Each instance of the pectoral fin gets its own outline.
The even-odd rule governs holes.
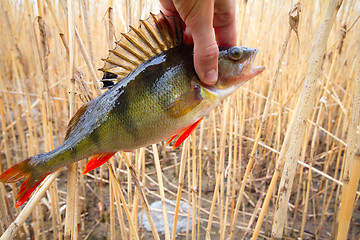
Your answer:
[[[170,116],[176,118],[181,117],[185,115],[195,108],[195,107],[199,105],[203,99],[200,94],[201,88],[195,85],[194,89],[182,95],[175,99],[172,103],[167,106],[166,110]]]
[[[173,147],[173,149],[175,149],[180,146],[191,133],[195,130],[198,125],[203,119],[204,118],[200,118],[199,120],[184,130],[182,134],[178,137]],[[167,144],[168,144],[178,135],[175,135],[168,140]]]
[[[83,174],[84,175],[91,171],[92,170],[100,166],[110,159],[116,152],[114,153],[108,153],[96,155],[91,158],[87,163],[84,169]]]

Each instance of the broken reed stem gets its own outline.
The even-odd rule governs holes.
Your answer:
[[[345,165],[351,166],[347,169],[345,167],[345,172],[343,178],[343,185],[341,197],[341,204],[338,210],[338,214],[337,221],[338,219],[337,235],[337,239],[341,240],[343,239],[347,239],[348,231],[350,226],[350,222],[355,203],[355,197],[356,191],[358,187],[360,175],[360,138],[358,133],[357,135],[357,127],[359,126],[360,92],[360,57],[357,55],[356,74],[354,84],[354,91],[353,98],[351,103],[350,112],[350,122],[348,130],[348,136],[347,140],[348,146],[346,152]]]
[[[170,240],[169,224],[168,219],[168,215],[166,205],[166,200],[164,191],[164,187],[162,177],[162,173],[160,165],[160,161],[156,144],[153,144],[152,146],[154,158],[155,166],[158,180],[159,186],[159,190],[161,198],[162,208],[163,220],[164,226],[165,238],[166,240]]]
[[[299,156],[305,132],[306,124],[308,118],[311,110],[314,105],[316,98],[317,80],[321,72],[321,67],[324,60],[323,57],[326,51],[326,46],[328,37],[337,12],[341,4],[342,1],[330,0],[326,16],[324,21],[320,26],[315,39],[308,66],[303,89],[299,98],[295,113],[295,119],[287,153],[281,181],[279,186],[278,199],[274,216],[272,228],[272,238],[278,239],[282,238],[286,220],[287,210],[293,182],[295,176],[298,156]]]
[[[299,160],[298,161],[297,163],[309,169],[315,173],[319,174],[320,175],[328,180],[333,182],[333,184],[336,184],[340,186],[343,186],[343,182],[340,181],[335,178],[330,176],[331,175],[326,174],[323,172],[315,168],[310,166],[310,165],[303,162]],[[360,197],[360,191],[356,191],[355,193]]]

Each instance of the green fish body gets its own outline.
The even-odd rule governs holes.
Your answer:
[[[173,45],[149,57],[132,68],[122,67],[128,71],[115,85],[109,84],[108,79],[104,80],[105,85],[111,85],[110,89],[98,97],[83,105],[70,121],[64,143],[57,148],[49,152],[36,155],[17,164],[0,175],[0,181],[7,182],[15,182],[26,178],[20,189],[17,199],[16,207],[22,205],[34,190],[49,173],[87,157],[94,156],[86,165],[84,173],[88,172],[104,163],[119,150],[129,151],[155,143],[174,136],[179,136],[174,146],[177,147],[194,130],[201,119],[242,84],[263,71],[264,67],[254,67],[253,63],[257,50],[241,47],[219,47],[219,75],[218,82],[213,86],[207,86],[201,83],[194,70],[193,55],[193,45],[187,45],[172,39]],[[116,64],[114,59],[110,57],[106,60],[111,66],[104,70],[106,76],[121,76],[121,72],[117,71],[122,64]],[[121,55],[116,50],[109,51],[117,56]],[[156,22],[155,26],[162,23],[152,15]],[[181,25],[174,21],[175,29]],[[167,39],[166,35],[162,34],[165,44]],[[175,34],[172,30],[168,30],[168,34]],[[132,59],[126,59],[128,63]],[[178,34],[177,39],[182,37]],[[136,34],[140,34],[133,29]],[[177,28],[176,33],[180,33]]]

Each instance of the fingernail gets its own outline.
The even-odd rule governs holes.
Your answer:
[[[205,73],[204,77],[205,79],[205,83],[211,85],[215,84],[217,80],[217,73],[215,69],[213,69]]]

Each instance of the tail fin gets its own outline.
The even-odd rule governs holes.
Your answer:
[[[21,162],[8,169],[0,175],[0,181],[5,183],[16,182],[20,181],[21,179],[25,178],[25,179],[21,186],[16,200],[17,200],[15,207],[17,208],[23,204],[27,200],[31,194],[47,175],[43,176],[39,176],[37,171],[36,175],[33,167],[30,163],[31,157]]]

